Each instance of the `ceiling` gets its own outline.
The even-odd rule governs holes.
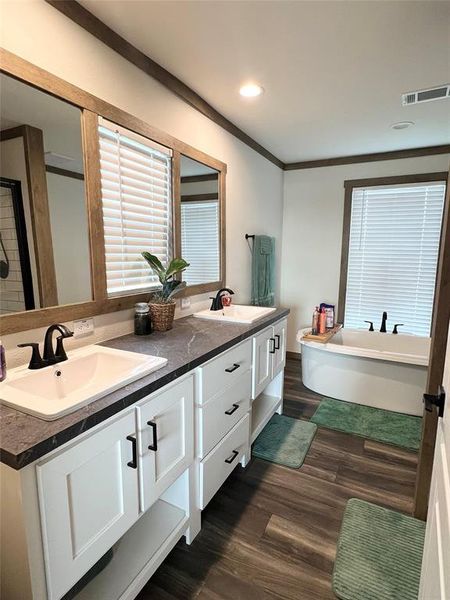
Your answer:
[[[443,144],[450,142],[450,99],[406,107],[401,106],[400,95],[405,92],[450,82],[450,2],[429,0],[415,1],[292,1],[280,0],[258,1],[209,1],[81,0],[81,4],[135,46],[186,83],[225,116],[284,162],[291,162]],[[249,80],[257,80],[266,90],[259,99],[242,99],[238,93],[240,85]],[[414,121],[416,126],[403,130],[391,130],[390,124],[404,120]]]

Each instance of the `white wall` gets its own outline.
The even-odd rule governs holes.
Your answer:
[[[337,304],[338,298],[344,201],[344,189],[343,184],[345,180],[443,171],[448,171],[450,154],[425,157],[291,171],[285,172],[282,259],[281,305],[291,308],[288,326],[288,339],[287,350],[299,353],[299,345],[296,341],[296,333],[300,327],[309,326],[314,307],[322,301]]]
[[[92,299],[90,264],[90,255],[87,213],[85,199],[84,181],[48,172],[46,175],[54,258],[58,298],[59,305],[88,301]]]
[[[136,116],[226,163],[228,167],[227,184],[227,283],[236,293],[236,302],[247,302],[250,297],[250,276],[251,258],[249,248],[244,236],[246,232],[273,235],[276,239],[278,270],[279,275],[281,261],[282,198],[283,174],[281,170],[196,111],[42,0],[3,1],[1,3],[0,35],[2,47]],[[28,341],[38,333],[25,332],[19,336],[4,336],[3,341],[8,352],[19,339]],[[19,354],[13,352],[14,362],[25,362],[28,353]],[[102,327],[103,320],[97,317],[96,322]],[[277,286],[278,301],[280,281],[278,277]]]

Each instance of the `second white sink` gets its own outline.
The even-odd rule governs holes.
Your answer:
[[[37,370],[29,370],[26,366],[10,370],[6,381],[0,385],[0,401],[9,406],[45,420],[53,420],[72,412],[162,367],[167,363],[168,359],[94,345],[70,352],[66,361]]]
[[[223,308],[222,310],[214,311],[208,309],[193,314],[194,317],[218,321],[221,322],[229,322],[245,324],[250,324],[254,322],[276,310],[276,307],[264,307],[241,305],[233,305]]]

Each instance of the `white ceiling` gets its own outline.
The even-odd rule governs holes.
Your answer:
[[[450,142],[450,99],[402,108],[400,100],[401,93],[450,82],[450,2],[429,0],[416,1],[291,1],[279,0],[257,1],[215,1],[81,0],[81,4],[118,33],[186,83],[229,119],[282,160],[288,162],[442,144]],[[267,91],[258,99],[242,99],[238,93],[239,85],[248,80],[257,80]],[[390,128],[390,124],[403,120],[412,120],[417,124],[410,129],[397,131]]]

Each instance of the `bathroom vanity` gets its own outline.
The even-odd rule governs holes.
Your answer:
[[[3,536],[2,541],[2,593],[11,600],[44,599],[59,600],[76,585],[80,588],[72,597],[79,599],[133,599],[177,542],[183,535],[190,544],[201,528],[201,512],[239,462],[244,466],[251,458],[251,444],[274,413],[282,410],[283,382],[287,310],[278,309],[266,317],[250,325],[214,322],[188,317],[176,321],[172,331],[143,338],[130,335],[105,342],[103,346],[168,358],[164,367],[72,413],[54,421],[45,421],[5,406],[1,407],[2,462],[1,467]],[[91,579],[82,589],[78,582]]]

